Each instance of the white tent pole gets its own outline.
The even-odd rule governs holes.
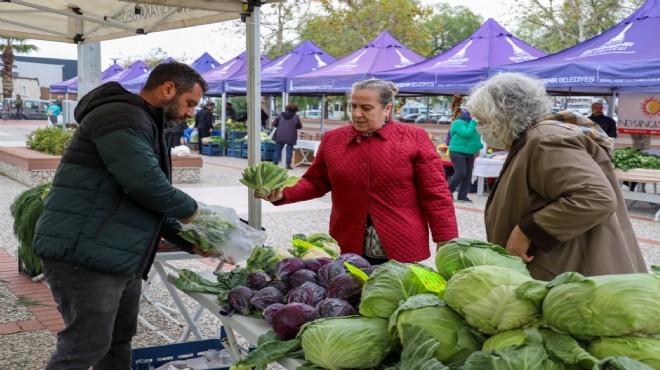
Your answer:
[[[261,112],[261,108],[260,99],[261,95],[260,70],[260,6],[255,6],[253,10],[246,19],[247,59],[247,93],[248,123],[248,165],[257,165],[261,160],[261,126],[260,122]],[[254,197],[252,189],[248,191],[248,220],[250,225],[257,229],[261,229],[261,200]],[[257,0],[256,4],[260,4]]]
[[[101,51],[100,42],[94,42],[92,43],[84,44],[78,43],[78,100],[84,96],[86,93],[101,85]]]
[[[222,92],[222,99],[221,120],[221,134],[222,138],[225,138],[226,124],[226,103],[227,99],[226,92]]]

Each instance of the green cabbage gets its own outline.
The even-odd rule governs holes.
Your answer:
[[[393,260],[385,263],[378,267],[365,283],[362,290],[361,302],[359,308],[359,313],[364,316],[369,317],[377,317],[389,319],[401,302],[414,295],[426,293],[434,294],[426,289],[409,267],[411,265],[402,263]],[[427,269],[427,267],[415,264],[416,266]]]
[[[604,337],[590,343],[588,350],[591,354],[600,359],[612,356],[626,356],[641,362],[656,369],[660,369],[660,337],[637,337],[627,336],[625,337]]]
[[[574,272],[568,272],[560,275],[548,283],[549,291],[543,303],[542,309],[544,318],[550,326],[578,337],[621,336],[634,334],[639,335],[647,334],[649,335],[660,334],[660,276],[651,274],[629,274],[586,277]]]
[[[444,244],[438,251],[435,260],[437,270],[444,278],[448,280],[457,272],[468,267],[483,265],[492,265],[506,267],[512,269],[529,276],[530,274],[523,260],[519,257],[509,255],[507,251],[501,246],[477,240],[462,238],[456,238]]]
[[[523,330],[512,330],[508,331],[504,331],[488,338],[483,344],[482,349],[484,351],[499,350],[507,347],[518,346],[524,344],[526,338]]]
[[[654,369],[638,361],[624,356],[619,357],[610,357],[599,362],[592,370],[654,370]]]
[[[369,368],[378,366],[393,348],[393,343],[388,334],[388,321],[380,318],[370,318],[355,316],[315,320],[303,326],[298,336],[301,340],[302,347],[306,359],[316,365],[326,369],[336,370],[354,368]]]
[[[400,305],[390,318],[390,335],[398,335],[404,348],[408,347],[419,332],[427,332],[439,345],[434,353],[434,357],[445,365],[452,368],[462,366],[465,360],[471,353],[480,349],[483,338],[466,324],[461,317],[448,307],[447,308],[445,302],[433,295],[427,294],[419,294],[411,297]]]
[[[523,328],[541,317],[540,304],[546,292],[545,284],[514,270],[504,267],[483,265],[467,268],[456,273],[448,282],[444,297],[447,304],[464,317],[469,324],[486,334],[493,335],[503,331]]]

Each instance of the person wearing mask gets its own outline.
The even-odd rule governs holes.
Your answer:
[[[202,139],[210,136],[210,133],[213,128],[214,118],[213,114],[213,110],[216,104],[210,101],[199,110],[199,111],[195,117],[195,122],[194,126],[197,130],[198,134],[198,145],[199,153],[202,154]]]
[[[617,131],[616,122],[610,117],[604,115],[603,110],[603,106],[602,102],[594,102],[591,107],[592,113],[588,118],[592,121],[598,124],[607,135],[612,138],[617,138],[618,134]]]
[[[348,94],[352,110],[351,124],[325,132],[312,164],[295,186],[273,191],[266,199],[278,206],[320,197],[331,191],[332,203],[329,232],[337,241],[343,253],[356,253],[376,264],[391,260],[413,263],[430,257],[429,229],[438,248],[445,242],[458,236],[454,207],[444,176],[442,163],[428,134],[421,128],[392,121],[395,94],[399,91],[393,83],[375,79],[370,79],[354,83]]]
[[[208,85],[195,70],[183,63],[171,62],[155,66],[139,95],[128,92],[118,82],[109,82],[91,91],[82,98],[75,109],[75,118],[80,125],[63,155],[45,202],[44,209],[37,223],[33,246],[42,263],[44,275],[65,325],[64,329],[58,333],[55,350],[46,366],[47,370],[92,368],[96,370],[131,369],[131,342],[137,327],[142,280],[146,278],[154,259],[161,236],[188,251],[202,255],[209,255],[179,237],[180,224],[192,221],[197,213],[198,205],[194,199],[171,184],[171,162],[163,131],[175,122],[190,118]]]
[[[501,172],[489,196],[485,211],[486,232],[488,241],[505,247],[510,254],[522,258],[533,277],[539,280],[550,280],[562,273],[574,271],[587,276],[647,272],[645,262],[641,253],[611,161],[613,141],[601,128],[590,120],[571,111],[566,111],[550,114],[549,98],[541,81],[516,73],[501,73],[481,83],[472,90],[467,107],[478,124],[477,130],[488,146],[510,151]]]
[[[464,110],[453,122],[450,129],[451,139],[449,145],[449,155],[453,165],[454,172],[449,183],[449,190],[451,194],[458,188],[458,193],[457,200],[464,202],[473,202],[467,196],[471,185],[472,173],[476,155],[482,147],[481,140],[479,135],[476,130],[477,125],[468,112]]]
[[[282,151],[286,145],[286,169],[293,169],[291,166],[293,154],[293,147],[297,142],[298,134],[298,130],[302,128],[302,124],[297,112],[299,108],[294,104],[287,104],[284,112],[277,116],[273,122],[273,127],[275,127],[275,131],[273,140],[276,142],[276,148],[273,157],[273,161],[275,164],[279,164]]]

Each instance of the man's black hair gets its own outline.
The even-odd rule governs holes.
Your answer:
[[[155,67],[151,72],[144,87],[145,90],[152,90],[168,81],[173,82],[177,90],[177,94],[192,91],[195,84],[199,84],[203,91],[206,92],[208,88],[208,84],[196,70],[186,64],[174,61],[167,63],[162,63]]]

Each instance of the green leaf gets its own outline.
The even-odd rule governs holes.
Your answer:
[[[403,324],[402,329],[408,341],[407,345],[403,348],[399,369],[439,370],[450,369],[436,359],[434,355],[440,345],[436,339],[425,331],[416,329],[416,326],[409,324]]]
[[[274,340],[264,341],[253,351],[239,361],[233,364],[230,369],[233,370],[249,370],[253,367],[270,363],[287,356],[290,352],[300,348],[300,339],[296,338],[286,341]]]
[[[181,269],[177,271],[179,276],[175,279],[174,284],[178,289],[185,291],[218,294],[225,294],[229,292],[222,284],[205,279],[193,271],[185,269]]]

